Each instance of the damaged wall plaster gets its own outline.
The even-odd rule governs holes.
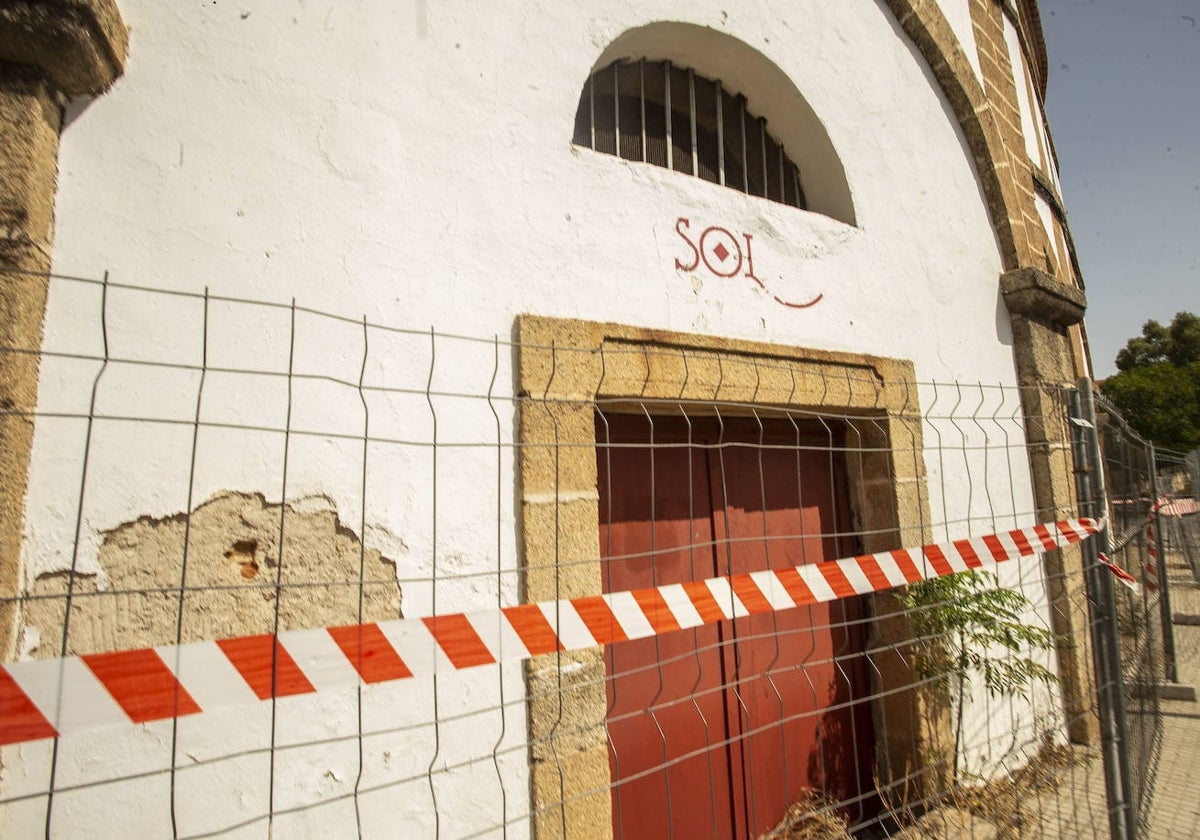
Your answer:
[[[364,546],[356,532],[341,522],[333,509],[308,499],[282,504],[268,502],[260,493],[221,492],[196,507],[189,519],[182,513],[159,519],[144,516],[105,532],[98,559],[104,576],[77,574],[72,602],[69,654],[80,654],[176,643],[185,535],[187,530],[188,554],[182,606],[182,642],[274,632],[277,576],[280,586],[278,630],[288,630],[358,623],[361,590],[363,622],[401,618],[401,593],[396,574],[396,560]],[[41,638],[29,656],[48,659],[60,654],[69,571],[42,574],[34,582],[24,609],[25,639]],[[283,522],[282,560],[280,550],[280,518]]]

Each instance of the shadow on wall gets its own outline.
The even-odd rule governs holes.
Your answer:
[[[823,801],[845,803],[839,810],[850,823],[862,822],[878,813],[879,803],[874,795],[858,798],[873,791],[874,767],[873,732],[865,725],[864,712],[869,712],[869,701],[856,696],[850,676],[843,671],[843,665],[839,663],[827,687],[827,697],[817,729],[817,739],[808,756],[808,774],[814,789],[820,791]]]
[[[182,513],[160,519],[142,517],[106,532],[98,557],[103,576],[76,574],[72,595],[68,653],[74,655],[170,644],[196,641],[401,618],[401,596],[394,560],[363,546],[359,535],[340,521],[335,511],[306,500],[282,504],[270,503],[259,493],[221,492],[199,505],[190,516]],[[34,580],[23,612],[24,652],[40,659],[60,656],[70,572],[53,572]],[[184,569],[185,535],[187,543],[186,575]]]
[[[824,710],[814,719],[797,722],[813,728],[814,740],[807,756],[806,783],[786,809],[781,820],[762,840],[854,840],[848,826],[867,822],[880,811],[880,801],[874,792],[872,731],[859,732],[854,712],[866,710],[867,700],[854,701],[850,675],[838,665],[823,691],[823,701],[815,708]]]
[[[997,287],[996,298],[995,321],[995,332],[998,342],[1007,347],[1012,348],[1014,344],[1012,321],[1012,317],[1001,291]]]

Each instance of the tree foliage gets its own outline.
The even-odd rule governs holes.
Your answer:
[[[1152,319],[1144,324],[1141,336],[1130,339],[1115,358],[1120,373],[1102,382],[1101,390],[1124,414],[1137,431],[1160,446],[1186,451],[1200,446],[1200,316],[1187,311],[1177,313],[1167,327]]]
[[[986,570],[974,570],[918,582],[898,596],[909,615],[920,643],[916,649],[914,665],[918,675],[949,689],[955,681],[969,682],[972,675],[979,675],[988,693],[993,696],[1013,695],[1026,696],[1034,683],[1053,683],[1055,676],[1030,655],[1029,651],[1047,651],[1053,648],[1053,635],[1047,630],[1028,623],[1024,614],[1032,605],[1020,592],[999,586],[996,575]]]
[[[1200,360],[1200,316],[1184,311],[1176,314],[1169,326],[1165,327],[1155,320],[1149,320],[1143,326],[1142,335],[1129,340],[1124,348],[1117,353],[1116,364],[1118,370],[1124,372],[1160,363],[1167,362],[1176,367],[1184,367]]]
[[[933,683],[949,693],[957,708],[954,720],[954,769],[956,777],[960,769],[959,755],[964,729],[964,710],[967,690],[972,678],[980,678],[990,697],[1017,696],[1028,697],[1035,684],[1053,685],[1058,678],[1040,662],[1054,646],[1054,636],[1049,630],[1030,623],[1027,616],[1032,604],[1021,592],[1001,587],[995,573],[978,569],[917,582],[896,595],[908,614],[915,636],[913,667],[918,677]]]

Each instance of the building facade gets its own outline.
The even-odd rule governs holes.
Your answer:
[[[1045,390],[1089,374],[1081,288],[1043,110],[1048,60],[1033,0],[857,0],[771,4],[558,3],[477,5],[454,1],[155,4],[141,0],[31,0],[0,5],[0,242],[4,475],[0,476],[0,608],[6,660],[38,659],[507,606],[661,583],[656,577],[606,578],[606,539],[642,540],[610,516],[641,477],[604,454],[654,444],[626,418],[646,412],[662,439],[860,434],[823,494],[842,499],[855,550],[897,549],[1003,522],[1058,520],[1075,509],[1068,449]],[[276,704],[4,747],[0,825],[17,837],[50,823],[65,837],[99,824],[133,835],[359,836],[604,836],[624,824],[615,794],[613,679],[642,666],[594,649],[410,685],[315,693]],[[1058,634],[1051,716],[1017,709],[998,724],[1087,742],[1088,650],[1063,570],[1073,556],[1052,551],[1032,579],[1036,617]],[[931,746],[898,719],[908,695],[866,706],[839,724],[872,729],[848,786],[903,777]],[[986,418],[994,428],[947,460],[939,443],[961,417]],[[777,803],[719,815],[741,837],[776,822]],[[936,383],[987,383],[974,413],[943,413],[953,389]],[[733,534],[734,503],[707,496],[700,503]],[[1007,432],[1022,440],[997,465],[987,447]],[[667,462],[693,503],[704,494]],[[713,432],[722,405],[739,417]],[[777,425],[802,414],[825,426]],[[879,604],[862,621],[889,619]]]

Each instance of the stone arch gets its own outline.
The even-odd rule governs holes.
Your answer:
[[[781,143],[802,174],[808,209],[852,225],[856,223],[854,206],[844,167],[821,120],[791,79],[776,65],[752,46],[728,34],[697,25],[672,21],[659,21],[625,31],[610,43],[594,63],[593,72],[621,59],[642,59],[667,60],[675,64],[691,68],[745,95],[748,109],[767,120],[773,134]]]
[[[994,113],[965,53],[943,13],[936,3],[913,0],[884,0],[901,27],[928,65],[957,119],[971,150],[987,202],[989,215],[998,243],[1005,272],[1021,267],[1023,249],[1018,246],[1018,234],[1014,227],[1014,220],[1023,219],[1014,172]]]

